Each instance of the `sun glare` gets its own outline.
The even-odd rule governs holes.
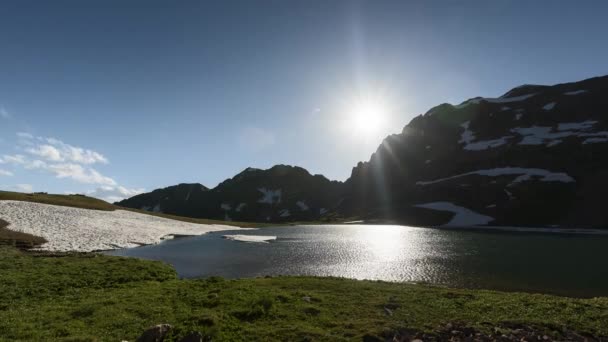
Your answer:
[[[376,133],[379,129],[385,119],[386,114],[386,110],[384,106],[381,102],[369,99],[358,101],[354,106],[351,112],[352,118],[351,118],[354,130],[358,133],[368,135]]]

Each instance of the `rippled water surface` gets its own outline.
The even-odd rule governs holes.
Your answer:
[[[218,276],[234,278],[270,275],[301,275],[334,276],[362,279],[425,282],[452,286],[542,292],[578,296],[608,295],[608,237],[595,235],[546,234],[442,230],[396,226],[350,225],[326,225],[265,228],[258,230],[217,232],[197,237],[169,240],[158,245],[113,251],[108,254],[138,257],[164,261],[173,265],[181,277]],[[247,243],[223,239],[227,234],[262,235],[275,235],[278,239],[269,243]]]

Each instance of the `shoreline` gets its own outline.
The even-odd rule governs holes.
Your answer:
[[[548,227],[507,226],[425,226],[417,226],[394,222],[387,221],[373,222],[362,220],[354,221],[335,223],[333,224],[346,225],[391,225],[408,227],[445,230],[464,231],[489,231],[512,232],[530,233],[553,234],[575,234],[598,235],[608,235],[608,228],[604,229],[598,228],[570,228]],[[331,223],[327,223],[327,225],[331,225]]]

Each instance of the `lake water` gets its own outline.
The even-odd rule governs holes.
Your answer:
[[[393,281],[422,282],[460,287],[526,291],[586,297],[608,295],[608,236],[563,234],[537,234],[529,233],[445,230],[399,226],[347,225],[325,225],[321,226],[299,226],[264,228],[257,230],[216,232],[201,236],[169,240],[157,245],[107,252],[113,255],[129,256],[164,261],[174,266],[181,277],[220,276],[230,278],[252,277],[270,275],[304,275],[327,276]],[[247,243],[225,239],[221,236],[229,234],[258,235],[275,235],[278,239],[269,243]]]

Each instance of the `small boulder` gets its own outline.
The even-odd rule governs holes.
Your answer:
[[[168,324],[158,324],[160,325],[153,326],[144,331],[140,337],[135,341],[140,342],[162,342],[166,336],[168,332],[172,329],[172,326]]]

